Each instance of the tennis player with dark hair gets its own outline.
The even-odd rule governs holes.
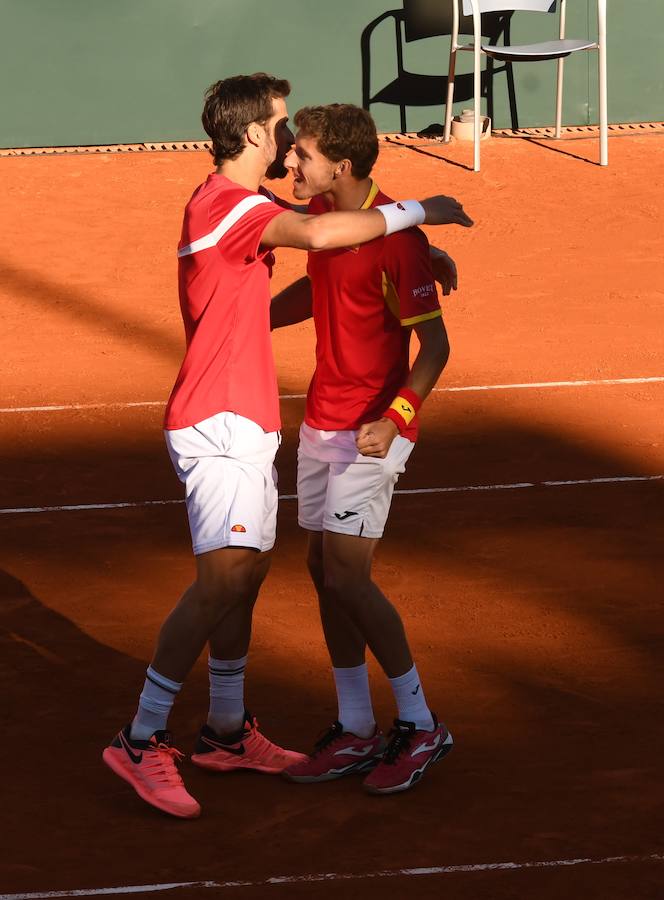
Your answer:
[[[365,242],[425,219],[429,224],[470,223],[457,201],[444,197],[385,205],[377,210],[305,216],[272,202],[260,185],[266,177],[284,175],[283,162],[293,140],[285,100],[291,90],[287,81],[261,73],[229,78],[215,84],[207,91],[202,123],[211,139],[216,170],[195,191],[186,207],[178,253],[180,302],[186,337],[186,353],[166,410],[164,426],[167,446],[178,476],[185,485],[187,510],[196,564],[196,579],[163,623],[134,718],[103,752],[104,761],[148,803],[177,817],[198,817],[201,806],[186,790],[175,764],[182,754],[172,746],[166,723],[175,698],[206,643],[209,647],[210,707],[191,761],[210,771],[226,772],[249,769],[275,774],[303,756],[278,747],[263,736],[244,706],[244,677],[255,601],[269,566],[276,528],[277,492],[273,461],[281,438],[278,393],[270,336],[270,277],[274,259],[271,249],[280,245],[318,251]]]
[[[290,765],[283,773],[294,782],[320,782],[355,772],[365,772],[364,788],[374,793],[394,793],[414,786],[429,765],[452,749],[452,735],[429,709],[399,614],[371,578],[372,559],[386,522],[394,488],[414,447],[418,429],[417,412],[445,366],[450,353],[424,233],[415,227],[363,244],[309,254],[308,275],[275,298],[272,305],[273,328],[303,319],[313,311],[317,339],[315,371],[309,388],[298,453],[298,521],[308,532],[308,567],[317,590],[324,633],[332,661],[338,701],[338,718],[307,759]],[[367,210],[390,202],[369,176],[378,155],[377,131],[369,113],[352,105],[334,105],[301,109],[294,118],[298,129],[295,147],[285,161],[293,174],[296,199],[310,199],[309,212]],[[367,644],[390,680],[399,713],[387,742],[375,724],[365,659]],[[409,368],[409,344],[414,330],[420,345],[413,367]]]

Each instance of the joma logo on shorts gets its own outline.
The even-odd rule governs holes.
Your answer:
[[[349,518],[358,514],[357,512],[349,511],[345,511],[343,514],[337,513],[334,514],[337,519],[341,521],[345,520]]]

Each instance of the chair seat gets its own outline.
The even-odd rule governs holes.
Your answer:
[[[494,46],[482,44],[482,51],[488,56],[501,61],[536,61],[551,60],[566,57],[576,51],[593,49],[598,46],[595,41],[579,39],[564,39],[525,45],[501,46]]]

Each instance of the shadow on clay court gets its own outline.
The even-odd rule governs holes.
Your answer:
[[[98,754],[132,714],[159,624],[193,574],[184,507],[175,506],[2,517],[4,574],[0,580],[3,699],[7,705],[6,745],[19,748],[4,797],[14,826],[5,843],[12,863],[6,890],[30,890],[298,872],[343,871],[521,858],[538,859],[648,852],[664,826],[658,748],[664,740],[661,691],[662,484],[647,483],[396,496],[374,576],[403,615],[430,705],[449,721],[458,748],[421,788],[376,810],[351,779],[311,791],[252,774],[217,780],[184,763],[187,783],[206,808],[200,822],[182,827],[156,815],[104,769]],[[100,428],[99,413],[40,418],[33,435],[16,429],[7,452],[5,506],[182,497],[162,441],[158,411]],[[258,604],[247,689],[248,700],[270,737],[304,750],[335,715],[334,695],[293,501],[283,501],[273,566]],[[649,474],[648,466],[567,432],[480,409],[465,401],[447,404],[444,426],[431,418],[399,489]],[[199,663],[178,700],[171,721],[180,748],[189,753],[206,706],[206,673]],[[289,408],[279,465],[282,493],[293,492],[297,415]],[[387,726],[394,711],[388,685],[373,669],[374,698],[381,724]]]
[[[89,328],[101,336],[120,338],[124,341],[133,343],[143,351],[150,351],[179,363],[185,342],[178,332],[177,338],[169,327],[160,328],[138,319],[135,306],[125,316],[118,310],[114,310],[107,299],[103,299],[75,285],[60,283],[35,272],[18,268],[7,261],[0,261],[0,281],[7,292],[43,309],[52,315],[56,312]]]
[[[73,320],[88,328],[104,340],[119,338],[124,345],[134,346],[141,355],[151,354],[173,361],[173,379],[181,362],[185,345],[181,325],[174,329],[170,324],[160,328],[137,315],[135,304],[125,315],[119,310],[115,310],[108,298],[101,298],[88,291],[68,283],[64,284],[45,277],[33,271],[19,269],[7,261],[0,261],[0,283],[9,296],[14,296],[37,306],[50,314],[57,312],[69,320]],[[69,367],[75,369],[77,364],[73,351],[76,341],[76,337],[70,337],[71,343],[63,355]],[[284,382],[281,387],[283,393],[301,393],[301,385]],[[80,377],[84,381],[89,377],[87,371],[81,370]],[[173,302],[177,305],[177,293]]]
[[[396,144],[401,148],[417,154],[424,155],[443,163],[470,171],[474,170],[472,163],[466,164],[448,158],[444,156],[446,145],[441,142],[432,142],[431,149],[410,145],[396,141],[391,141],[392,144]],[[597,160],[590,156],[582,156],[564,149],[559,145],[553,146],[545,141],[536,140],[526,136],[515,135],[506,137],[505,140],[523,140],[547,150],[566,156],[593,166],[597,166]],[[470,157],[472,153],[472,142],[468,143]],[[594,147],[597,143],[597,138],[587,138],[593,142]],[[500,136],[495,136],[491,139],[500,140]]]
[[[193,571],[183,507],[8,518],[3,550],[14,571],[38,571],[43,603],[19,579],[6,573],[0,578],[4,697],[10,703],[6,738],[22,750],[14,762],[4,808],[14,810],[8,887],[18,889],[137,883],[173,879],[236,877],[258,872],[363,871],[368,867],[436,864],[443,858],[472,862],[495,859],[564,858],[577,851],[598,855],[649,850],[663,823],[658,774],[662,703],[661,619],[655,599],[661,580],[661,486],[657,483],[397,497],[376,564],[376,580],[402,611],[431,705],[445,715],[457,736],[458,750],[424,787],[388,804],[398,803],[399,853],[394,852],[395,805],[380,817],[354,781],[319,786],[315,792],[252,774],[217,780],[184,765],[188,786],[205,803],[206,815],[187,832],[145,807],[101,766],[99,751],[134,709],[156,628]],[[279,545],[257,612],[247,697],[271,737],[304,749],[335,714],[333,693],[292,500],[282,503]],[[507,418],[455,419],[451,414],[444,430],[427,430],[400,487],[409,488],[640,473],[633,460]],[[128,447],[89,432],[85,443],[56,443],[41,461],[43,478],[16,488],[36,505],[47,481],[71,501],[103,501],[116,489],[110,483],[122,470],[138,496],[166,455],[160,438],[143,433]],[[181,747],[188,752],[205,709],[206,673],[199,664],[178,701],[171,720]],[[292,490],[296,431],[289,425],[279,463],[285,492]],[[151,485],[166,498],[180,495],[167,461]],[[384,679],[374,677],[376,708],[383,724],[393,708]],[[92,458],[95,462],[80,493],[76,466]],[[128,655],[89,635],[113,635],[113,645],[133,648]],[[112,821],[112,836],[89,826],[101,818]],[[453,821],[441,820],[440,804],[454,810]],[[134,853],[137,828],[141,834],[142,854]],[[107,871],[108,840],[116,857]],[[219,854],[220,822],[225,853]]]
[[[519,135],[518,139],[523,140],[549,151],[554,152],[585,163],[594,166],[598,166],[597,156],[598,152],[597,147],[597,137],[586,135],[582,137],[574,137],[573,141],[584,140],[592,141],[592,146],[595,152],[595,156],[584,156],[571,152],[568,148],[563,150],[560,139],[554,147],[550,141],[555,141],[555,137],[548,140],[535,139],[526,135]],[[570,141],[570,137],[562,140]],[[509,136],[505,139],[514,139]],[[592,155],[593,150],[589,151]]]
[[[429,157],[448,165],[468,171],[473,171],[473,164],[467,164],[454,160],[450,159],[443,155],[445,151],[445,144],[432,143],[432,148],[440,147],[437,152],[433,152],[427,149],[395,141],[390,140],[389,143],[406,149],[412,152]]]
[[[659,649],[648,645],[659,620],[652,604],[662,572],[661,482],[528,488],[522,490],[446,493],[395,497],[385,537],[378,551],[378,567],[405,542],[409,560],[430,573],[443,588],[447,576],[496,579],[507,594],[523,596],[551,593],[553,605],[564,614],[574,614],[616,635],[617,640],[641,645],[646,657],[658,658]],[[445,429],[426,429],[398,486],[399,490],[572,479],[649,475],[649,470],[630,459],[537,426],[483,414],[481,423],[450,411]],[[71,443],[60,434],[40,432],[39,450],[17,438],[6,460],[21,459],[23,475],[6,495],[5,506],[48,506],[64,503],[85,504],[182,498],[181,486],[172,471],[158,427],[141,429],[128,447],[122,445],[122,430],[99,441],[99,431],[78,434]],[[61,566],[63,555],[71,556],[71,571],[92,572],[106,557],[140,581],[158,559],[162,573],[168,570],[170,553],[183,557],[188,571],[191,565],[184,505],[166,507],[53,513],[7,517],[6,550],[21,554],[37,548],[41,562]],[[296,501],[282,501],[280,533],[273,569],[278,572],[281,558],[298,568],[306,583],[302,536],[296,525]],[[278,460],[281,494],[294,494],[296,430],[288,426]],[[384,587],[388,593],[406,577],[397,563]],[[624,601],[638,594],[642,598],[632,617]],[[607,610],[607,586],[616,594]],[[115,577],[110,568],[101,577]]]
[[[5,570],[0,572],[0,685],[3,701],[3,742],[5,750],[11,747],[11,776],[3,784],[3,810],[12,827],[3,834],[3,890],[114,883],[119,879],[160,878],[197,871],[201,855],[217,872],[229,870],[229,864],[219,855],[219,819],[228,803],[235,810],[232,835],[223,830],[224,846],[245,842],[245,859],[240,848],[235,856],[245,872],[251,871],[257,834],[268,828],[269,815],[280,821],[290,787],[283,780],[247,773],[231,779],[217,779],[184,764],[189,785],[218,815],[202,823],[206,838],[199,849],[200,827],[182,856],[183,834],[171,820],[146,806],[102,765],[101,750],[133,714],[147,663],[96,641],[72,620],[37,599],[26,584]],[[294,722],[304,708],[316,702],[318,691],[309,684],[301,692],[283,669],[272,666],[268,680],[263,673],[252,686],[251,695],[261,697],[261,705],[271,712],[263,722],[274,737],[286,744]],[[202,667],[193,673],[171,717],[179,736],[178,746],[189,752],[207,709],[206,671]],[[63,589],[76,593],[78,576],[72,564],[71,583]],[[94,609],[89,609],[89,620],[99,620]],[[309,810],[312,796],[301,796]],[[126,853],[117,849],[126,840]],[[135,851],[140,835],[141,853]],[[232,863],[229,874],[238,874]],[[96,860],[91,873],[89,859]]]

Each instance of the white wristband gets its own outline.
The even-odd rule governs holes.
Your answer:
[[[425,220],[425,211],[422,205],[416,200],[408,200],[387,204],[374,207],[381,212],[386,222],[385,236],[398,231],[422,224]]]

